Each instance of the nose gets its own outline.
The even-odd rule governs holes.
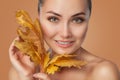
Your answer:
[[[65,39],[66,38],[70,38],[72,35],[69,23],[63,23],[63,25],[61,27],[60,32],[60,36]]]

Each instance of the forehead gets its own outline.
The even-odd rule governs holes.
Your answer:
[[[88,4],[87,0],[45,0],[44,3],[44,4],[41,9],[44,11],[51,11],[51,10],[56,12],[59,13],[68,13],[81,12],[79,11],[84,12],[86,12],[88,9]]]

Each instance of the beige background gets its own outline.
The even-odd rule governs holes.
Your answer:
[[[96,55],[100,56],[112,61],[118,65],[119,69],[120,69],[120,31],[120,8],[120,0],[93,0],[93,10],[92,14],[89,28],[87,36],[85,41],[83,45],[85,48]],[[1,53],[0,60],[0,80],[8,80],[8,72],[11,66],[8,55],[8,50],[9,46],[12,41],[16,36],[16,29],[18,25],[17,24],[15,21],[15,11],[19,9],[24,9],[28,11],[32,16],[33,19],[37,17],[37,0],[1,0],[0,3],[0,55]]]

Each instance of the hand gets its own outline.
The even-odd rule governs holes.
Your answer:
[[[21,77],[21,75],[24,76],[28,76],[26,77],[31,76],[35,73],[35,67],[34,63],[30,61],[30,57],[21,53],[14,45],[14,40],[10,46],[9,50],[9,54],[10,60],[12,64],[16,70],[19,74]],[[17,40],[19,40],[19,38],[14,39]]]
[[[44,73],[37,73],[33,75],[33,77],[38,79],[39,80],[51,80],[49,76]]]

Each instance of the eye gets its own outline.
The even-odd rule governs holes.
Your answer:
[[[77,23],[78,24],[83,22],[85,20],[83,18],[77,17],[73,19],[72,20],[73,23]]]
[[[58,22],[59,19],[57,17],[53,16],[49,17],[48,16],[48,20],[51,22]]]

